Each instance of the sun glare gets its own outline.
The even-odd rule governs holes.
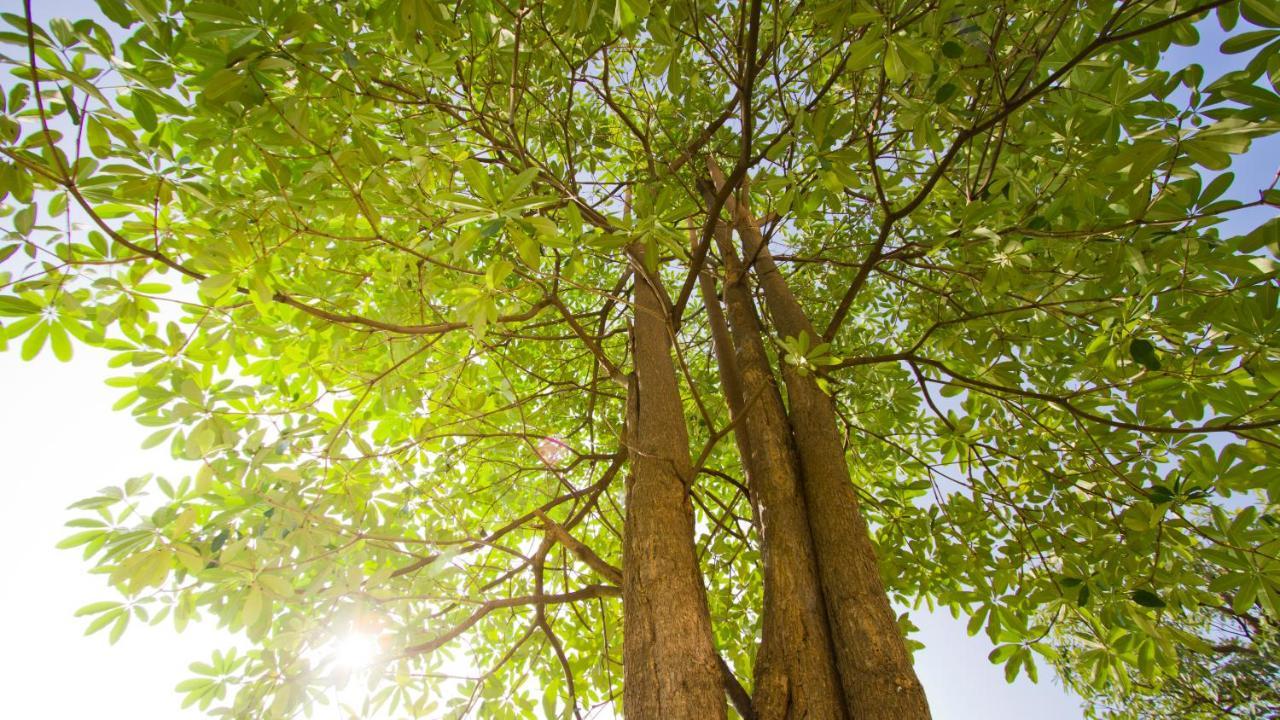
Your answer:
[[[334,660],[339,666],[351,670],[360,669],[372,664],[380,655],[381,649],[378,637],[370,633],[358,632],[351,632],[337,641],[334,653]]]

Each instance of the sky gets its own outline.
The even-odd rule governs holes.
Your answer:
[[[147,451],[139,449],[148,432],[111,408],[121,392],[105,386],[108,353],[78,346],[72,363],[58,363],[48,351],[32,362],[22,363],[14,352],[0,354],[0,472],[6,480],[0,517],[0,640],[7,649],[0,654],[0,715],[11,717],[87,718],[145,720],[200,718],[196,709],[181,711],[174,685],[188,677],[187,664],[207,658],[214,648],[245,642],[211,627],[194,625],[179,635],[168,622],[154,628],[134,623],[114,647],[104,633],[83,638],[84,619],[72,617],[77,608],[94,601],[117,599],[102,577],[90,574],[78,551],[57,551],[53,544],[70,533],[62,524],[72,516],[65,507],[101,488],[150,471],[177,478],[191,471],[159,448]],[[1005,682],[1002,668],[986,661],[992,647],[984,635],[968,637],[962,620],[953,620],[948,613],[912,612],[926,649],[917,654],[917,667],[937,720],[1033,717],[1042,720],[1076,720],[1083,717],[1078,700],[1058,686],[1050,671],[1042,668],[1039,685],[1021,677],[1012,685]],[[1234,167],[1240,188],[1264,188],[1275,174],[1280,137],[1260,143]],[[1203,46],[1179,50],[1170,63],[1201,62],[1211,78],[1228,68],[1217,54],[1217,26],[1211,22]],[[35,0],[37,18],[100,16],[88,0]],[[1264,209],[1232,220],[1232,235],[1259,224],[1275,211]],[[19,0],[0,0],[1,11],[22,13]],[[339,717],[333,709],[316,714],[318,718]]]

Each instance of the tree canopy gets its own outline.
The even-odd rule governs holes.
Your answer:
[[[400,0],[97,0],[112,28],[87,19],[31,23],[29,1],[0,34],[11,73],[0,122],[4,238],[0,240],[0,348],[70,360],[77,342],[111,350],[121,408],[155,432],[147,442],[193,462],[189,478],[140,476],[79,502],[66,547],[81,547],[124,597],[85,606],[89,629],[119,637],[129,623],[212,619],[252,641],[252,650],[194,664],[184,701],[234,717],[294,717],[354,676],[369,684],[365,710],[407,715],[570,716],[620,704],[634,601],[679,621],[687,604],[626,577],[663,577],[685,520],[633,515],[646,464],[675,466],[691,509],[688,588],[705,588],[704,614],[734,712],[745,715],[761,696],[761,628],[795,604],[762,601],[793,551],[820,575],[839,671],[833,682],[854,702],[825,538],[809,441],[839,440],[836,480],[870,526],[870,596],[949,610],[989,637],[1009,679],[1048,663],[1090,696],[1121,698],[1172,690],[1223,640],[1223,623],[1271,648],[1280,604],[1280,402],[1280,220],[1233,237],[1220,228],[1235,212],[1280,206],[1280,190],[1236,183],[1231,160],[1280,128],[1280,10],[1266,0],[831,0],[811,2]],[[1198,43],[1197,22],[1219,23],[1240,69],[1212,78],[1200,64],[1168,68],[1167,50]],[[350,632],[377,638],[372,668],[343,668],[331,648]],[[758,478],[764,469],[799,482],[808,509]]]

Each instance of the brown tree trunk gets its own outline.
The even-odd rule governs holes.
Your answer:
[[[623,584],[624,636],[624,713],[631,719],[714,720],[726,718],[724,687],[714,649],[707,601],[695,550],[693,516],[688,487],[692,481],[687,432],[671,352],[666,294],[654,274],[636,271],[632,336],[635,370],[629,379],[626,438],[630,462],[625,504]]]
[[[715,233],[727,269],[724,290],[732,348],[712,289],[704,282],[703,287],[721,371],[730,373],[725,389],[736,426],[735,433],[747,473],[762,538],[763,592],[762,640],[755,667],[754,710],[761,720],[795,718],[840,720],[846,716],[835,668],[813,545],[799,481],[799,467],[780,394],[771,371],[751,296],[749,282],[731,246],[727,227]]]
[[[800,462],[803,489],[829,623],[831,627],[840,678],[850,715],[857,720],[929,720],[928,704],[883,585],[874,548],[848,470],[832,398],[822,391],[811,374],[802,374],[793,365],[781,363],[790,406],[788,417]],[[744,253],[759,278],[774,327],[782,337],[794,337],[806,332],[813,341],[819,338],[776,265],[748,209],[731,199],[726,205],[741,236]],[[713,160],[708,164],[718,188],[725,180]]]
[[[717,285],[713,269],[704,267],[698,279],[707,316],[713,351],[716,359],[721,391],[729,411],[730,421],[734,428],[734,439],[741,459],[748,489],[754,486],[753,469],[748,460],[750,453],[750,445],[747,434],[742,425],[745,412],[745,403],[740,374],[729,329],[717,292]],[[752,510],[753,525],[759,533],[759,510],[754,491],[748,497]]]

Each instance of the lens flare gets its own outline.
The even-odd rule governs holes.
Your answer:
[[[353,632],[337,640],[334,653],[334,660],[339,666],[352,670],[366,667],[376,661],[381,653],[381,648],[379,640],[375,635],[361,632]]]

